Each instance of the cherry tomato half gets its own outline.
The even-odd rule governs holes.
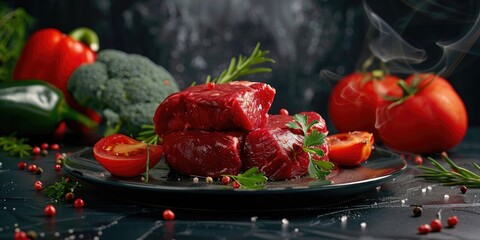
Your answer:
[[[334,134],[327,137],[327,142],[330,148],[329,155],[329,160],[334,163],[340,165],[349,167],[353,167],[357,166],[368,159],[371,153],[373,147],[374,139],[373,134],[368,132],[362,131],[353,131],[355,132],[342,133]]]
[[[143,142],[134,139],[122,134],[114,134],[100,139],[94,146],[93,151],[95,159],[108,171],[114,175],[124,177],[131,177],[140,175],[146,171],[147,149],[147,144]],[[163,146],[159,145],[151,145],[149,148],[149,159],[150,163],[148,167],[152,168],[160,161],[163,154]]]

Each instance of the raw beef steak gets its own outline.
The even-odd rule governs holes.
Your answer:
[[[268,113],[275,95],[275,89],[267,84],[258,82],[237,81],[225,84],[216,84],[210,83],[190,87],[180,92],[173,94],[168,97],[158,106],[153,119],[156,127],[156,131],[158,135],[162,136],[168,133],[187,130],[197,130],[220,131],[240,129],[251,131],[266,126],[268,119]]]
[[[280,180],[289,179],[302,176],[308,173],[309,156],[302,150],[303,140],[303,134],[301,130],[291,129],[286,126],[288,122],[293,121],[293,117],[284,115],[270,115],[267,126],[250,132],[245,139],[245,144],[243,154],[243,169],[246,170],[252,167],[258,167],[271,180]],[[308,116],[308,122],[315,120],[320,121],[313,128],[324,134],[328,134],[324,119],[318,114],[314,112],[305,112],[299,114],[304,114]],[[325,156],[321,158],[317,157],[316,160],[328,160],[328,146],[325,142],[320,148],[324,151]]]
[[[174,132],[164,136],[163,141],[165,151],[166,161],[170,168],[182,174],[202,176],[215,178],[219,177],[223,174],[231,174],[235,175],[240,173],[242,169],[241,152],[243,147],[244,137],[246,133],[242,132],[210,132],[194,130],[190,131]]]

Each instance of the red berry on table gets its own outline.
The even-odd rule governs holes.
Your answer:
[[[57,164],[56,164],[54,168],[56,172],[57,171],[60,171],[61,169],[61,165]]]
[[[222,184],[226,185],[230,183],[230,179],[231,180],[229,176],[223,176],[221,180]]]
[[[432,230],[431,226],[427,224],[423,224],[419,226],[418,231],[419,234],[427,234],[431,232]]]
[[[42,147],[40,148],[44,150],[48,149],[49,146],[48,143],[42,143],[40,147]]]
[[[286,108],[281,108],[279,112],[280,115],[283,115],[288,116],[289,114],[288,110],[284,109]]]
[[[468,190],[466,186],[461,186],[460,189],[461,193],[465,194],[467,191]]]
[[[37,155],[38,155],[42,152],[41,151],[40,147],[36,146],[35,145],[32,149],[32,154]]]
[[[447,219],[448,226],[452,228],[453,227],[457,225],[459,221],[458,217],[456,216],[452,216]]]
[[[44,212],[46,216],[50,217],[56,215],[56,210],[54,206],[50,204],[48,205],[44,208]]]
[[[58,151],[60,148],[59,144],[55,144],[55,143],[51,145],[50,148],[50,149],[54,151]]]
[[[28,171],[33,172],[35,172],[37,170],[37,166],[35,164],[32,164],[28,165]]]
[[[70,201],[74,199],[75,196],[73,192],[70,192],[66,193],[64,197],[66,201]]]
[[[432,220],[431,224],[430,224],[432,232],[440,232],[442,228],[442,224],[440,220],[439,219],[436,219]]]
[[[174,220],[175,216],[174,212],[169,209],[165,209],[167,210],[164,210],[163,214],[163,218],[166,220]]]
[[[423,163],[423,159],[421,155],[416,155],[414,159],[415,164],[418,165],[422,165]]]
[[[22,162],[18,163],[18,167],[21,171],[22,170],[26,169],[27,165],[26,162]]]
[[[15,230],[14,236],[14,240],[27,240],[30,238],[28,238],[26,233],[23,231],[19,230]]]
[[[44,190],[43,189],[43,183],[40,181],[36,181],[34,184],[34,189],[38,191]]]
[[[75,200],[74,203],[74,207],[77,208],[82,208],[84,205],[84,201],[80,198],[79,198]]]
[[[232,187],[235,188],[240,188],[240,184],[236,181],[235,180],[232,184]]]

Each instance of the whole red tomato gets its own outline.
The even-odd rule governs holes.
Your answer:
[[[147,144],[131,138],[122,134],[114,134],[100,139],[94,146],[93,151],[95,159],[108,171],[114,175],[124,177],[131,177],[140,175],[146,171],[147,149]],[[151,145],[149,148],[149,167],[152,168],[160,161],[163,154],[163,146],[159,145]]]
[[[346,76],[339,81],[332,90],[329,100],[328,107],[329,116],[335,128],[340,132],[361,131],[365,131],[377,134],[375,126],[376,120],[376,110],[379,104],[384,101],[383,96],[387,93],[394,96],[401,95],[401,90],[397,84],[399,78],[392,75],[384,75],[382,71],[374,71],[372,72],[358,72],[352,73]]]
[[[468,125],[468,120],[465,106],[461,98],[447,80],[437,75],[431,74],[413,74],[406,79],[406,81],[401,83],[404,92],[404,96],[396,100],[388,101],[384,102],[378,109],[377,124],[379,135],[382,141],[389,147],[397,151],[422,154],[439,152],[448,150],[458,144],[463,138],[466,132]]]
[[[362,131],[356,131],[354,132],[339,133],[327,136],[326,140],[328,144],[330,150],[328,155],[330,161],[341,166],[354,167],[359,165],[370,157],[373,148],[374,140],[373,134],[368,132]]]

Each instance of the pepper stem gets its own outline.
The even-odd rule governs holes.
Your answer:
[[[87,127],[90,129],[92,129],[98,126],[98,124],[94,121],[89,118],[85,115],[71,108],[66,104],[61,107],[62,109],[60,113],[62,119],[76,121],[74,122],[78,122]]]
[[[75,29],[68,34],[70,37],[87,45],[91,50],[95,52],[99,50],[99,39],[97,35],[92,29],[84,27],[80,27]]]

